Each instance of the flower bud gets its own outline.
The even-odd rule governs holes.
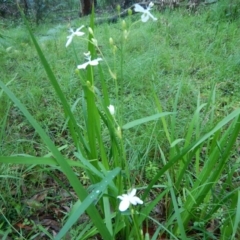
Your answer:
[[[121,7],[118,3],[117,8],[117,12],[120,13]]]
[[[128,35],[128,31],[126,30],[124,30],[123,35],[124,33],[124,38],[127,39]]]
[[[87,88],[88,86],[90,89],[91,85],[90,81],[86,81]]]
[[[88,27],[88,30],[91,35],[93,35],[93,31],[91,27]]]
[[[113,39],[110,37],[109,40],[110,45],[113,45],[114,43]]]
[[[124,19],[122,22],[122,28],[123,30],[126,29],[126,23]]]
[[[6,48],[6,52],[10,52],[11,48],[12,50],[12,45],[11,47]]]
[[[115,44],[113,48],[113,53],[115,54],[117,50],[117,46]]]
[[[148,234],[146,231],[144,240],[150,240],[150,237],[149,232]]]
[[[131,16],[132,14],[132,9],[130,7],[128,10],[128,16]]]
[[[94,38],[90,39],[92,40],[93,45],[97,47],[98,45],[98,43],[96,39]]]
[[[116,134],[121,140],[122,136],[121,127],[120,129],[119,125],[116,130]]]
[[[109,105],[108,108],[111,115],[114,115],[115,113],[115,109],[113,105]]]

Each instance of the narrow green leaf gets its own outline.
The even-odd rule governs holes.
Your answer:
[[[98,200],[98,196],[105,191],[105,190],[109,184],[119,173],[121,169],[120,168],[116,168],[107,174],[105,178],[101,181],[87,197],[83,202],[78,201],[75,205],[72,212],[64,226],[60,231],[56,237],[55,240],[61,240],[80,216],[91,204]]]
[[[126,124],[122,126],[122,129],[126,130],[141,124],[146,123],[150,121],[156,120],[162,117],[172,114],[175,114],[171,112],[161,112],[163,113],[159,113],[151,116],[146,117],[136,120],[133,121]]]
[[[178,137],[176,135],[175,137],[176,129],[176,124],[177,114],[176,114],[172,116],[171,115],[170,121],[171,119],[171,141],[172,141]],[[179,98],[181,92],[182,86],[182,81],[180,81],[179,84],[178,91],[177,89],[177,94],[175,96],[175,100],[173,104],[173,112],[177,112],[178,108],[178,104]],[[171,158],[173,156],[171,155],[175,153],[175,151],[172,147],[170,154]]]
[[[40,164],[44,165],[48,165],[59,166],[59,164],[54,158],[44,157],[36,157],[28,156],[30,157],[14,156],[7,157],[3,156],[0,156],[0,163],[11,164],[15,164],[34,165],[40,165]],[[65,159],[66,163],[70,165],[71,166],[80,167],[85,169],[86,167],[82,164],[81,163],[76,161],[70,160]]]
[[[238,198],[236,210],[235,218],[234,222],[233,231],[232,235],[231,240],[234,240],[237,232],[240,225],[240,190],[238,190]]]
[[[177,139],[172,142],[170,146],[171,148],[178,144],[180,142],[185,141],[185,139],[181,138],[182,139]]]
[[[174,181],[171,177],[169,171],[167,171],[166,174],[168,180],[168,184],[170,187],[171,200],[174,208],[174,215],[176,216],[178,228],[180,229],[181,239],[187,239],[185,228],[183,224],[182,218],[181,215],[181,210],[178,206],[177,197],[175,193],[174,187]],[[164,165],[166,165],[166,161],[165,156],[162,150],[159,145],[159,148],[162,160],[163,160]]]
[[[155,101],[156,104],[159,112],[162,113],[163,111],[161,103],[155,91],[155,89],[157,89],[156,87],[152,85],[152,90]],[[164,117],[162,117],[161,120],[162,120],[163,128],[169,143],[171,143],[171,138],[170,134],[168,130],[167,123]]]
[[[96,161],[95,159],[88,160],[85,158],[84,157],[81,153],[82,152],[75,152],[74,155],[76,157],[81,161],[84,166],[85,166],[93,173],[97,176],[99,176],[101,179],[103,176],[103,175],[96,167],[91,164],[91,160]]]
[[[229,122],[239,115],[240,113],[240,108],[238,109],[237,109],[231,113],[222,120],[210,131],[201,138],[193,145],[192,149],[196,148],[195,147],[203,142],[216,132]]]
[[[108,195],[106,198],[104,195],[103,199],[104,211],[105,220],[107,228],[111,235],[113,235],[113,227],[111,213],[111,207]],[[106,189],[105,194],[109,194],[108,193]]]

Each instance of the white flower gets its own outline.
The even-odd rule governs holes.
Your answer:
[[[115,109],[113,105],[109,105],[108,108],[111,115],[114,115],[115,113]]]
[[[151,8],[154,5],[151,1],[150,3],[146,9],[144,9],[141,5],[137,4],[133,5],[135,6],[134,10],[135,12],[139,12],[143,13],[141,17],[142,22],[147,22],[149,18],[149,17],[153,19],[155,21],[158,19],[154,17],[150,12]]]
[[[127,194],[123,194],[123,195],[116,197],[119,198],[121,201],[119,206],[119,210],[122,212],[125,211],[129,208],[130,204],[136,205],[139,204],[143,204],[143,201],[139,198],[136,196],[135,197],[136,193],[136,189],[132,189],[132,191],[131,192]]]
[[[98,65],[99,61],[102,61],[102,58],[98,58],[93,60],[91,60],[91,56],[89,51],[88,53],[84,53],[85,56],[87,60],[87,62],[77,66],[78,69],[84,69],[89,65],[94,66]]]
[[[68,36],[67,37],[68,41],[67,39],[66,47],[68,47],[72,41],[74,36],[82,36],[86,33],[80,31],[84,26],[79,27],[81,28],[76,29],[76,31],[75,31],[71,28],[69,29],[71,30],[69,30],[71,34]]]

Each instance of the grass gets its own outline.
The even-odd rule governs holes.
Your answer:
[[[138,225],[154,239],[154,235],[172,239],[233,239],[239,236],[238,220],[239,205],[239,123],[237,119],[240,105],[239,60],[239,18],[223,17],[220,3],[205,9],[200,8],[198,14],[190,14],[184,10],[168,11],[154,14],[158,17],[158,22],[137,23],[131,27],[127,39],[123,39],[122,23],[95,25],[94,34],[98,40],[99,48],[112,71],[117,74],[117,84],[108,72],[107,64],[101,64],[110,101],[116,108],[116,118],[123,131],[123,140],[113,140],[112,123],[111,117],[105,113],[106,106],[99,101],[96,105],[91,101],[91,94],[81,82],[76,73],[76,66],[84,61],[83,53],[87,48],[93,51],[87,42],[74,38],[72,45],[65,49],[66,39],[69,23],[55,24],[45,24],[31,28],[70,106],[74,109],[73,114],[82,135],[87,136],[92,155],[83,157],[76,154],[79,148],[67,123],[61,101],[54,91],[24,24],[12,27],[7,21],[3,25],[3,38],[0,38],[0,63],[1,79],[16,96],[24,106],[20,106],[15,97],[15,105],[10,101],[6,94],[0,91],[0,139],[1,143],[0,156],[13,156],[10,158],[2,157],[0,183],[1,197],[0,233],[4,236],[17,236],[21,239],[32,239],[48,234],[50,240],[53,232],[65,234],[71,224],[70,235],[72,239],[89,239],[100,232],[98,226],[93,224],[93,213],[100,212],[96,217],[105,219],[108,231],[99,233],[118,237],[134,236],[141,240],[141,232],[135,231]],[[137,186],[147,206],[140,211],[140,216],[130,213],[119,215],[114,197],[126,190],[126,186]],[[175,112],[156,121],[145,122],[127,130],[127,122],[163,112]],[[94,72],[95,87],[101,92],[100,97],[108,98],[102,92],[103,87],[100,73]],[[89,25],[89,18],[72,21],[71,26],[76,28],[82,25]],[[86,126],[101,129],[101,138],[96,145],[91,134],[99,135]],[[126,18],[126,30],[138,19],[139,15]],[[90,191],[100,185],[101,197]],[[116,55],[108,40],[112,36],[116,49]],[[87,71],[82,73],[83,79],[93,80]],[[96,116],[96,122],[89,123],[89,116]],[[125,173],[119,174],[118,166],[124,166]],[[86,165],[84,158],[90,159],[91,166]],[[84,103],[83,93],[88,97],[89,102]],[[98,201],[100,206],[96,209],[94,199]],[[108,123],[104,129],[103,124],[98,118]],[[97,109],[101,109],[103,115],[97,115]],[[86,209],[92,221],[83,213]],[[34,118],[31,123],[30,119],[27,110]],[[65,162],[64,159],[74,160],[76,165],[71,161]],[[96,159],[101,158],[103,162],[97,163]],[[109,159],[109,163],[104,163],[104,158]],[[128,218],[132,220],[134,224],[128,223]],[[77,199],[82,199],[82,207]],[[81,223],[73,225],[77,220]],[[101,148],[101,155],[97,153]],[[97,175],[91,174],[93,170]]]

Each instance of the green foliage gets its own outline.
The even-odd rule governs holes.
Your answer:
[[[208,16],[211,20],[220,21],[234,21],[239,19],[240,13],[240,1],[238,0],[221,0],[223,1],[218,1],[214,4],[211,6],[212,12],[209,12],[209,16]]]
[[[145,168],[145,176],[147,181],[151,181],[153,176],[155,176],[158,172],[159,168],[156,163],[154,163],[151,161],[149,161]]]
[[[9,62],[0,82],[1,117],[0,139],[3,145],[0,151],[0,160],[3,174],[1,180],[2,218],[5,238],[13,231],[19,236],[24,237],[25,231],[20,232],[15,227],[13,219],[26,219],[20,223],[30,228],[31,222],[31,214],[49,205],[44,194],[37,198],[26,196],[22,192],[23,180],[31,186],[39,183],[43,185],[47,174],[72,197],[68,206],[70,210],[60,217],[62,224],[55,239],[63,239],[65,235],[71,234],[71,239],[89,239],[100,236],[104,239],[146,239],[150,238],[186,239],[191,236],[197,239],[218,238],[219,232],[222,239],[233,239],[237,237],[239,226],[239,186],[237,177],[239,166],[239,159],[237,154],[238,136],[240,131],[239,86],[239,72],[236,52],[238,36],[236,23],[219,22],[218,24],[206,22],[207,16],[212,13],[212,9],[197,18],[190,16],[182,17],[180,12],[173,16],[166,12],[157,22],[135,23],[131,17],[117,29],[112,25],[94,26],[94,14],[90,19],[88,37],[74,37],[69,48],[64,48],[66,34],[61,26],[49,30],[47,25],[39,28],[46,36],[34,34],[25,19],[32,43],[24,32],[15,29],[7,34],[10,38],[17,35],[18,40],[9,41],[8,46],[3,46],[3,61]],[[131,205],[130,210],[120,213],[118,196],[126,193],[136,187],[144,203],[141,207]],[[82,53],[87,51],[91,52],[91,60],[104,59],[97,65],[88,65],[84,71],[75,67],[84,62]],[[41,222],[31,230],[28,236],[41,233],[53,238]],[[10,194],[14,184],[16,184],[15,196],[19,201],[19,205]],[[111,112],[109,108],[110,104],[115,106],[115,113]],[[15,59],[23,64],[15,65]],[[12,132],[18,132],[12,140]],[[79,218],[86,219],[79,224]],[[15,66],[16,72],[10,73]],[[26,198],[23,205],[22,197]],[[6,212],[5,208],[13,211]],[[108,41],[111,36],[110,47]],[[55,194],[55,201],[59,195]],[[33,46],[37,53],[33,52]]]

